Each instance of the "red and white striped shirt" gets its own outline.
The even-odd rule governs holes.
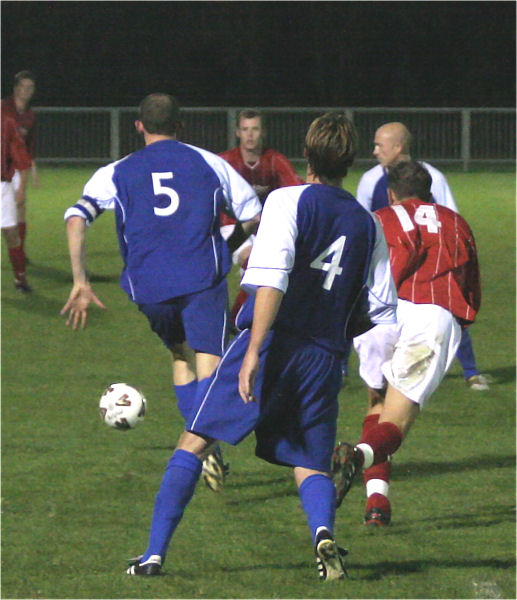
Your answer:
[[[462,325],[467,325],[473,322],[480,307],[481,297],[480,276],[475,241],[470,227],[460,215],[443,206],[423,202],[418,199],[409,199],[400,204],[380,209],[374,213],[382,224],[389,250],[392,273],[399,297],[417,304],[436,304],[452,312]]]

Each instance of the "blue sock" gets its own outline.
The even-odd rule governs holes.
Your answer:
[[[472,376],[479,374],[476,364],[472,342],[468,329],[463,329],[462,331],[460,344],[457,351],[457,357],[462,367],[465,379],[467,379]]]
[[[330,478],[320,474],[315,474],[306,478],[299,488],[299,494],[303,508],[307,516],[309,527],[311,531],[313,541],[315,540],[317,528],[324,527],[332,534],[334,526],[336,507],[336,492],[334,484]]]
[[[175,451],[168,463],[160,488],[156,496],[150,532],[149,545],[140,562],[144,562],[152,555],[159,555],[164,563],[169,542],[183,515],[184,510],[192,497],[202,469],[202,464],[195,454],[180,449]]]
[[[196,395],[198,381],[195,379],[191,382],[184,385],[175,385],[174,389],[177,399],[177,405],[179,410],[185,421],[187,421]]]

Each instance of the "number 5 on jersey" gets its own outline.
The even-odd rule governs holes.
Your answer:
[[[164,208],[154,207],[154,213],[158,216],[164,217],[172,215],[178,209],[179,203],[179,196],[173,188],[162,184],[162,180],[173,179],[173,172],[153,172],[152,175],[153,190],[155,196],[162,194],[167,195],[170,199],[170,204]]]
[[[330,290],[336,276],[341,274],[343,269],[339,265],[342,255],[346,239],[344,235],[338,238],[325,250],[321,253],[310,263],[310,267],[321,270],[327,273],[322,287],[326,290]],[[323,262],[328,256],[332,256],[331,262]]]

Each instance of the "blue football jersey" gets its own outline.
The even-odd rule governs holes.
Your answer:
[[[364,173],[359,182],[357,190],[357,201],[365,208],[373,212],[381,208],[389,205],[387,179],[387,170],[379,164]],[[438,170],[425,161],[418,161],[424,166],[431,176],[432,180],[431,189],[431,201],[439,205],[443,205],[457,213],[458,210],[445,176]]]
[[[106,209],[115,209],[117,234],[124,265],[120,284],[134,302],[141,304],[160,302],[202,290],[212,286],[229,272],[231,260],[227,246],[220,233],[219,216],[223,207],[233,212],[239,220],[246,221],[256,216],[261,210],[260,201],[249,184],[221,158],[207,151],[171,139],[155,142],[124,158],[99,169],[85,186],[82,198],[64,214],[66,219],[74,215],[82,216],[89,224]]]
[[[381,177],[377,181],[373,190],[371,205],[371,211],[374,212],[379,209],[389,206],[388,191],[388,180],[387,173],[388,172],[384,171]]]
[[[328,349],[340,352],[344,351],[345,329],[355,304],[366,290],[369,304],[367,309],[373,323],[394,322],[397,297],[391,274],[388,251],[382,230],[376,219],[345,190],[322,184],[282,188],[271,193],[266,201],[257,235],[241,285],[246,291],[253,293],[260,286],[274,287],[285,293],[274,327],[275,331],[283,330],[312,341]],[[238,320],[238,327],[250,326],[253,307],[249,301]]]

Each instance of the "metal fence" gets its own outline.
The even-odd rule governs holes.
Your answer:
[[[278,150],[294,161],[302,160],[303,140],[310,122],[317,116],[329,110],[343,110],[354,122],[359,134],[359,150],[356,163],[371,161],[372,143],[375,130],[382,124],[391,121],[403,121],[413,134],[412,156],[434,163],[459,164],[466,171],[476,163],[514,163],[516,155],[516,110],[511,108],[344,108],[335,107],[281,108],[261,107],[266,120],[268,145]],[[118,159],[142,146],[142,141],[133,127],[137,109],[133,107],[93,108],[40,107],[35,109],[38,114],[37,125],[37,154],[40,162],[107,162]],[[219,153],[235,145],[235,118],[239,109],[230,107],[183,108],[184,133],[181,140]]]

